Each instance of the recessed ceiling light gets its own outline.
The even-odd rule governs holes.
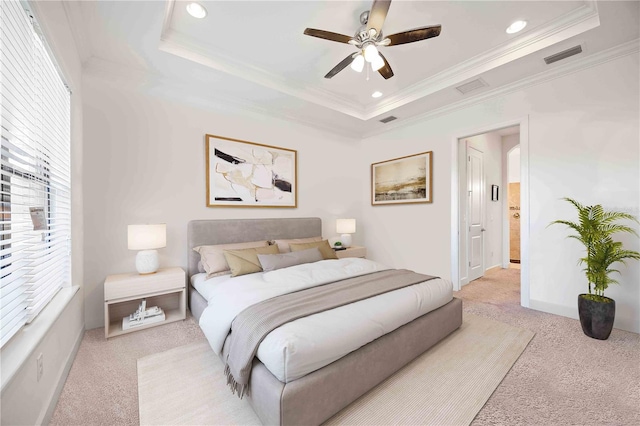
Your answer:
[[[187,4],[186,9],[190,15],[196,18],[201,19],[207,16],[207,9],[206,11],[205,7],[198,3],[194,2]]]
[[[371,95],[374,98],[378,98],[382,96],[384,94],[380,93],[382,92],[376,91]]]
[[[513,34],[518,32],[522,30],[526,27],[528,21],[524,21],[520,20],[512,23],[505,31],[509,34]]]

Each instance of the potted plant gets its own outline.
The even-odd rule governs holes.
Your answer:
[[[623,212],[605,211],[601,205],[585,206],[570,198],[563,198],[576,208],[578,212],[578,222],[556,220],[550,224],[563,224],[577,233],[568,237],[576,239],[585,245],[586,256],[580,259],[579,263],[585,265],[585,271],[588,282],[588,293],[578,295],[578,306],[580,322],[584,333],[588,336],[596,339],[605,340],[610,336],[615,316],[615,301],[603,295],[609,285],[618,283],[611,275],[618,270],[612,268],[613,264],[620,262],[624,264],[627,259],[640,259],[640,253],[624,249],[622,243],[612,239],[612,235],[620,232],[638,235],[634,229],[618,222],[622,220],[638,221],[633,215]]]

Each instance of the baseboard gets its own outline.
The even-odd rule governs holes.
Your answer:
[[[66,360],[64,368],[49,402],[48,407],[42,419],[38,424],[44,425],[48,425],[57,405],[58,400],[66,382],[69,373],[77,354],[84,335],[85,329],[82,327],[74,345],[73,349]]]
[[[491,266],[484,270],[486,271],[484,272],[488,272],[495,269],[502,269],[502,265],[501,264],[498,264]]]
[[[577,303],[576,301],[576,306],[572,307],[564,306],[537,300],[530,299],[529,308],[532,309],[544,312],[562,316],[574,319],[578,319]]]
[[[575,304],[573,307],[554,304],[537,300],[531,299],[529,308],[540,311],[579,320],[577,305],[577,299]],[[636,318],[624,316],[624,314],[617,311],[613,328],[635,333],[640,333],[640,326],[637,321],[637,316]]]

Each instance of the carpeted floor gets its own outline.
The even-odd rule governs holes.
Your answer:
[[[426,424],[469,425],[526,347],[533,337],[533,332],[465,312],[462,326],[435,346],[326,422],[323,426],[342,425]],[[207,342],[188,345],[138,359],[138,392],[141,424],[199,425],[218,424],[259,425],[259,420],[247,402],[239,399],[229,391],[223,371],[224,367]],[[187,388],[181,384],[186,380],[190,383]]]
[[[615,329],[607,342],[590,339],[583,334],[578,321],[519,307],[519,269],[494,270],[455,294],[463,299],[465,312],[490,318],[535,332],[535,337],[474,420],[472,425],[640,425],[640,335]],[[141,357],[205,339],[192,317],[184,321],[133,333],[106,341],[103,329],[88,330],[85,335],[51,421],[50,425],[138,425],[138,414],[136,360]]]

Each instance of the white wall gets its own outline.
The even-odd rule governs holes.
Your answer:
[[[508,173],[508,183],[515,183],[520,182],[520,163],[521,159],[519,147],[515,147],[510,153],[509,151],[507,157],[508,167],[507,166]]]
[[[62,290],[54,300],[30,325],[26,327],[2,348],[3,374],[9,363],[19,366],[10,379],[6,376],[2,378],[1,411],[1,425],[30,424],[47,424],[54,408],[84,331],[83,286],[83,254],[82,143],[83,132],[82,123],[82,67],[62,4],[58,1],[32,3],[31,10],[35,15],[72,92],[71,107],[72,242],[72,286],[80,286],[79,291]],[[38,382],[36,375],[36,356],[43,353],[43,376]],[[69,294],[74,294],[68,301]]]
[[[393,265],[450,278],[451,203],[452,155],[452,141],[469,130],[483,128],[528,116],[529,122],[530,230],[530,291],[531,307],[577,318],[577,295],[587,290],[586,279],[576,261],[583,255],[580,247],[572,240],[566,238],[568,232],[560,226],[546,228],[555,219],[575,219],[575,212],[559,198],[571,196],[585,203],[601,203],[608,208],[616,208],[638,215],[640,209],[639,86],[639,56],[635,53],[585,70],[402,128],[362,141],[363,162],[359,174],[366,177],[370,163],[430,150],[434,151],[434,203],[397,206],[371,206],[365,196],[362,200],[363,233],[370,257]],[[640,261],[621,268],[620,285],[609,289],[607,294],[618,303],[615,327],[640,332]],[[628,249],[639,250],[640,242],[637,238],[624,237]],[[367,194],[369,182],[364,180],[362,192]]]
[[[190,106],[177,99],[166,100],[157,89],[151,95],[142,87],[108,80],[94,75],[84,75],[84,119],[85,137],[84,154],[85,238],[86,328],[103,326],[103,282],[107,275],[135,271],[135,253],[127,250],[127,224],[165,222],[167,226],[167,247],[159,250],[161,266],[187,266],[186,230],[188,220],[207,219],[317,216],[323,219],[324,237],[335,237],[335,218],[354,217],[359,221],[353,244],[358,244],[363,234],[360,227],[360,195],[362,175],[356,166],[360,160],[358,141],[268,117],[245,114],[241,115],[218,110]],[[298,208],[207,208],[205,196],[205,137],[206,133],[298,150]]]

